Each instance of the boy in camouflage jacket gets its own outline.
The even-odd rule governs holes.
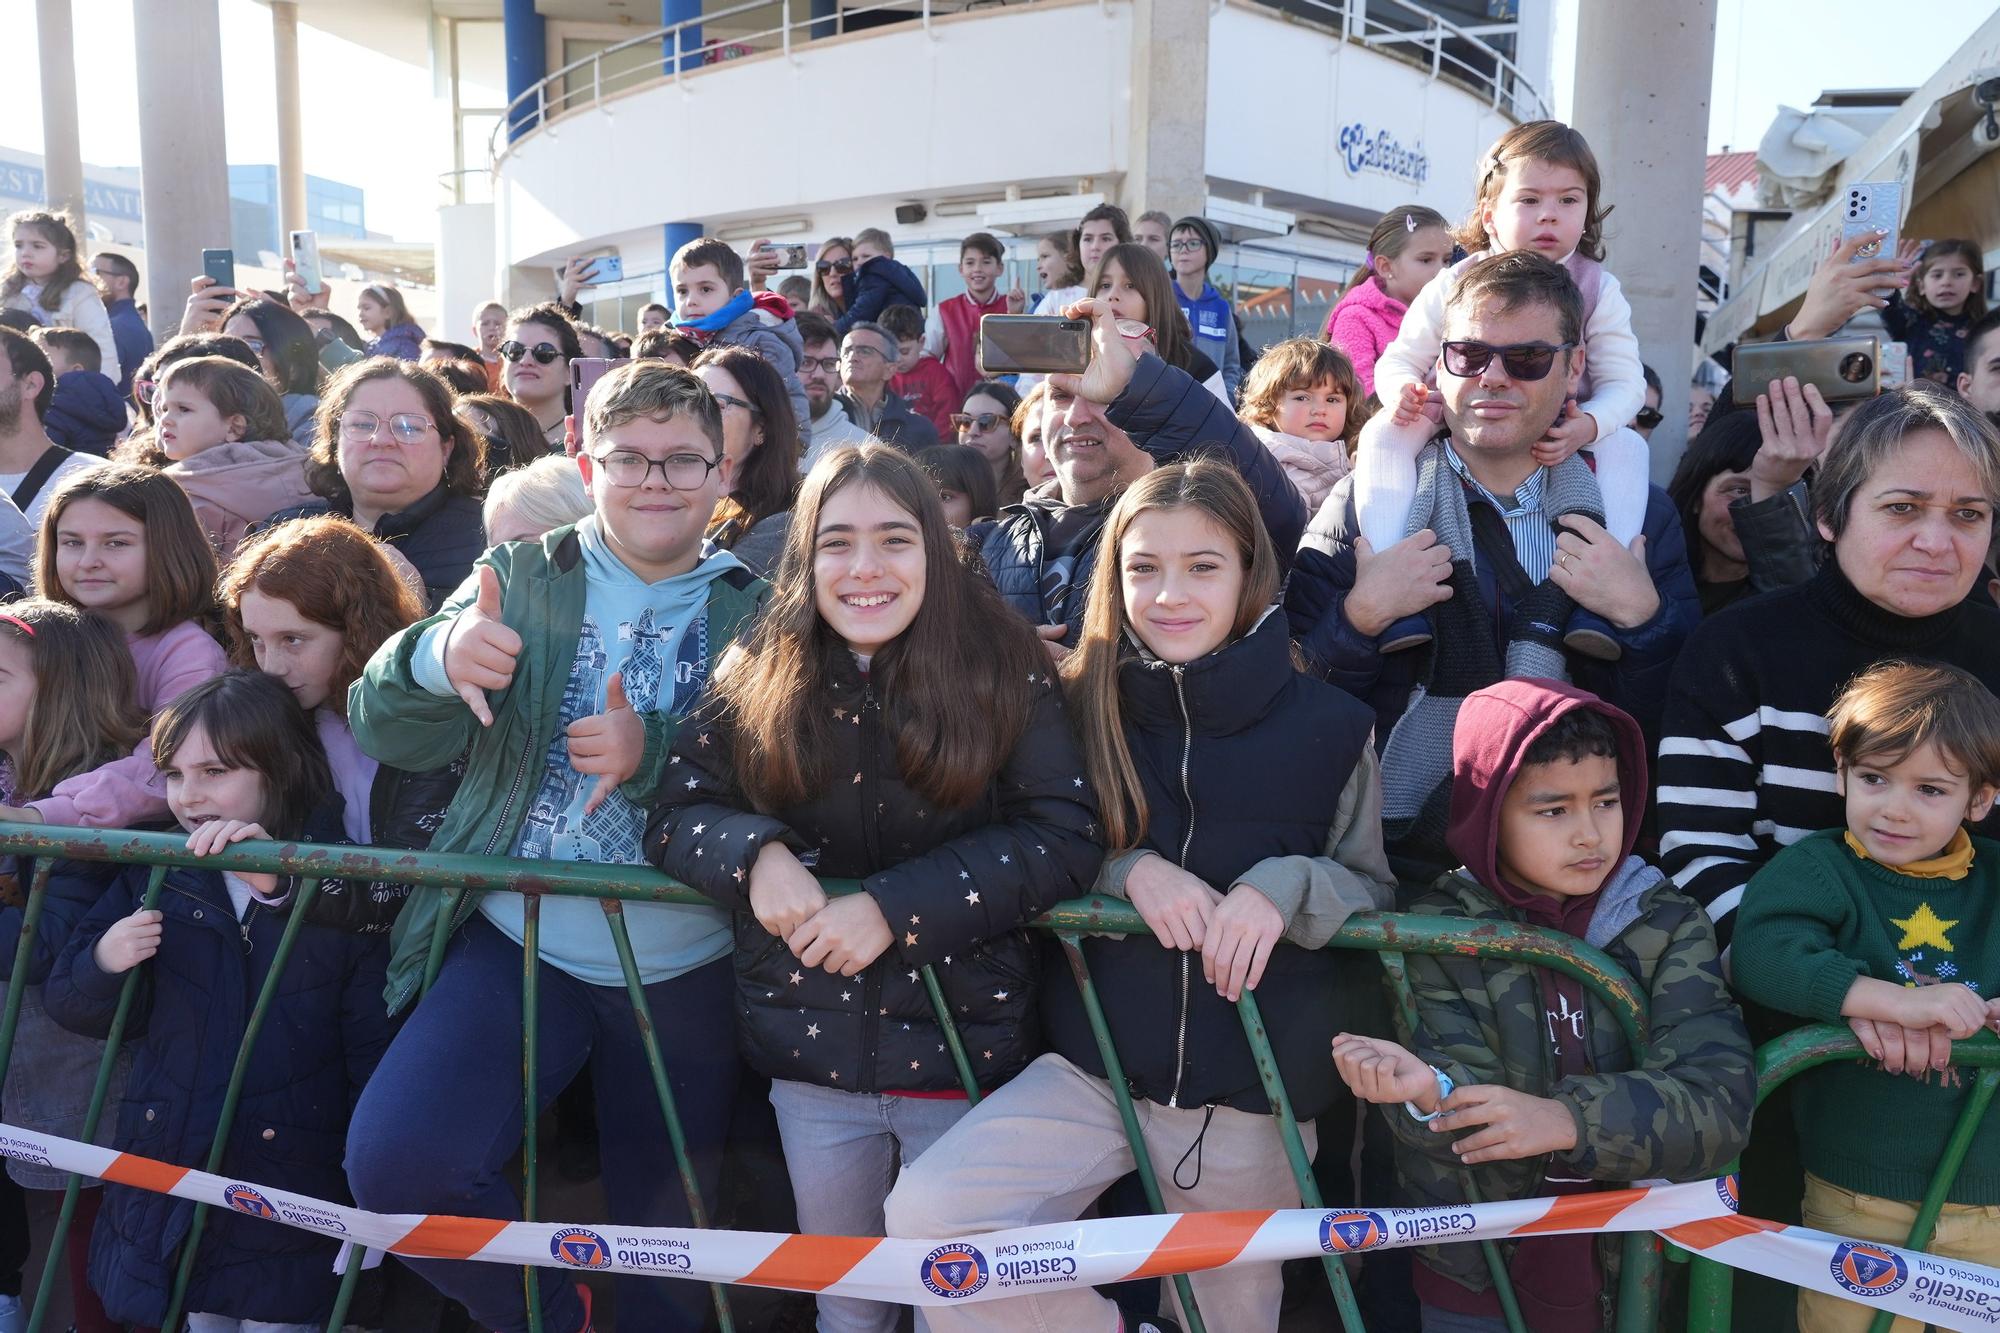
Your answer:
[[[1465,868],[1441,878],[1411,910],[1429,915],[1535,924],[1576,936],[1607,952],[1634,981],[1648,1006],[1647,1053],[1636,1062],[1615,1016],[1570,978],[1503,959],[1410,955],[1406,963],[1418,1013],[1413,1052],[1391,1042],[1343,1034],[1334,1042],[1335,1065],[1358,1097],[1381,1104],[1396,1137],[1398,1171],[1417,1205],[1463,1205],[1470,1182],[1487,1201],[1579,1193],[1655,1178],[1696,1179],[1718,1172],[1747,1142],[1755,1085],[1751,1043],[1722,977],[1714,931],[1703,910],[1632,853],[1647,789],[1644,741],[1632,718],[1586,693],[1549,682],[1516,680],[1468,695],[1456,725],[1450,846]],[[1537,1237],[1501,1247],[1526,1324],[1540,1333],[1590,1333],[1609,1325],[1611,1284],[1606,1278],[1616,1237]],[[1497,1293],[1477,1247],[1461,1243],[1420,1249],[1415,1277],[1427,1329],[1504,1329]]]

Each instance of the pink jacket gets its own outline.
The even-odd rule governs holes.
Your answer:
[[[57,784],[49,797],[28,803],[47,824],[96,828],[129,828],[140,822],[156,822],[168,816],[164,782],[154,764],[149,740],[141,740],[133,754]],[[138,672],[136,702],[151,715],[193,686],[221,673],[228,665],[223,649],[196,622],[186,621],[151,636],[127,636],[127,644]]]
[[[222,564],[228,563],[249,527],[281,511],[318,500],[306,483],[307,448],[290,440],[234,441],[217,445],[162,469],[184,489]]]
[[[1346,446],[1340,441],[1315,441],[1284,433],[1252,423],[1247,423],[1280,465],[1303,499],[1310,514],[1316,514],[1337,481],[1353,470]]]
[[[1329,342],[1346,355],[1354,365],[1364,397],[1374,391],[1374,367],[1383,352],[1396,338],[1408,306],[1385,292],[1372,275],[1341,299],[1331,313],[1326,333]]]

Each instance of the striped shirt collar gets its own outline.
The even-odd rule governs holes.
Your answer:
[[[1504,502],[1473,476],[1448,437],[1443,442],[1445,458],[1456,474],[1480,493],[1506,518],[1540,510],[1545,474],[1545,470],[1537,466],[1512,494],[1512,504]]]

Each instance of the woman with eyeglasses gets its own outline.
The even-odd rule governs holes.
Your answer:
[[[836,320],[845,314],[853,296],[853,239],[836,235],[820,245],[814,266],[812,293],[809,309]]]
[[[960,411],[951,416],[958,443],[978,450],[992,470],[997,502],[1001,505],[1017,504],[1027,488],[1021,461],[1021,442],[1013,430],[1013,419],[1022,399],[1012,386],[993,380],[982,380],[969,387]]]
[[[433,609],[470,574],[472,563],[486,547],[480,501],[483,446],[479,436],[454,414],[452,393],[441,380],[415,363],[375,356],[334,374],[322,399],[316,440],[307,464],[307,481],[321,502],[273,515],[273,523],[314,513],[332,512],[347,518],[388,545],[418,571],[428,608]]]
[[[399,290],[389,284],[373,284],[363,288],[357,298],[357,321],[370,340],[365,350],[371,356],[387,356],[414,361],[420,358],[425,331],[414,322]]]
[[[800,484],[797,426],[787,388],[775,368],[753,351],[741,346],[718,346],[702,352],[693,363],[693,373],[702,380],[719,405],[723,424],[722,495],[716,504],[705,536],[715,547],[728,550],[762,578],[768,576],[782,554],[790,524],[790,512]]]
[[[220,329],[224,335],[240,339],[257,355],[260,372],[282,399],[290,439],[309,448],[314,440],[320,389],[325,377],[313,331],[303,318],[287,308],[260,296],[247,296],[230,305],[222,314]]]
[[[510,313],[506,335],[498,350],[503,362],[502,379],[507,394],[533,414],[552,450],[566,448],[565,418],[569,411],[570,359],[583,355],[576,327],[560,307],[550,302]]]

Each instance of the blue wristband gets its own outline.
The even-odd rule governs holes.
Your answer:
[[[1454,1082],[1447,1074],[1433,1066],[1431,1070],[1437,1080],[1439,1109],[1428,1114],[1420,1113],[1413,1102],[1405,1102],[1406,1111],[1412,1118],[1421,1123],[1431,1122],[1443,1113],[1442,1103],[1451,1096],[1456,1086]]]

